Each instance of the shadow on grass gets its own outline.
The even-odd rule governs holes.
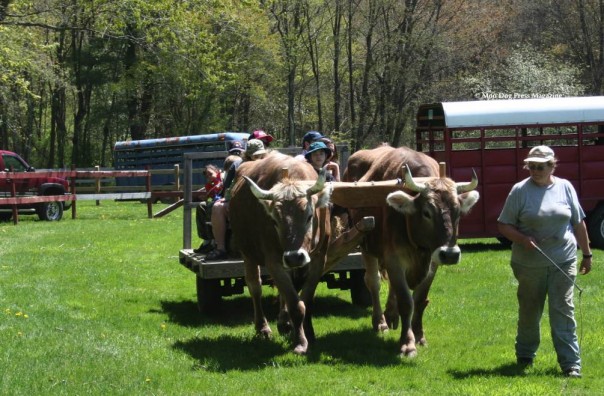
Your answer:
[[[329,356],[329,359],[337,364],[343,363],[364,366],[364,365],[376,367],[405,366],[416,366],[417,360],[413,358],[400,358],[397,352],[399,350],[398,339],[392,338],[386,338],[381,334],[376,333],[371,327],[369,318],[367,323],[367,327],[337,331],[324,335],[318,334],[316,342],[312,345],[307,358],[309,362],[317,363],[321,363],[324,356]]]
[[[273,339],[269,340],[253,337],[248,338],[226,335],[215,337],[206,337],[200,336],[187,341],[179,341],[174,344],[174,348],[190,355],[196,362],[193,369],[215,372],[226,372],[234,370],[250,371],[277,366],[281,367],[294,366],[305,363],[320,364],[351,364],[361,366],[372,366],[377,367],[398,366],[402,364],[415,365],[415,361],[411,359],[400,359],[395,353],[397,346],[395,341],[385,340],[370,329],[348,330],[318,337],[317,341],[309,347],[309,353],[305,356],[294,355],[292,351],[293,344],[289,342],[282,342],[284,337],[273,333]],[[329,356],[329,360],[325,360],[325,356]],[[371,349],[371,353],[365,352]]]
[[[201,313],[196,302],[192,300],[188,301],[161,301],[161,308],[152,310],[157,313],[165,313],[168,317],[170,322],[186,327],[199,327],[205,325],[210,325],[217,324],[229,326],[236,326],[252,322],[253,318],[252,305],[251,300],[241,297],[237,297],[230,299],[224,299],[212,312],[206,313]],[[273,296],[269,297],[263,297],[263,306],[265,310],[265,314],[270,321],[272,317],[276,317],[278,305],[274,308],[275,303]]]
[[[511,247],[495,241],[488,240],[484,242],[476,242],[476,241],[464,243],[463,241],[458,241],[460,249],[464,252],[472,252],[495,251],[500,251],[511,250]]]
[[[510,377],[533,376],[559,376],[560,372],[552,368],[541,370],[536,370],[533,368],[526,368],[519,366],[515,363],[509,363],[500,366],[488,369],[478,368],[464,371],[456,370],[449,370],[448,373],[455,379],[461,380],[476,377]]]
[[[334,329],[326,334],[317,329],[317,339],[309,348],[308,354],[304,356],[296,356],[293,352],[293,343],[289,335],[280,335],[277,330],[276,321],[279,306],[275,296],[263,297],[265,312],[273,330],[273,338],[268,340],[255,336],[253,328],[252,305],[249,297],[226,298],[221,305],[221,309],[212,315],[203,315],[198,312],[196,303],[192,301],[163,301],[160,313],[166,313],[170,321],[182,326],[195,327],[217,324],[224,326],[234,327],[243,325],[248,326],[244,335],[218,334],[201,330],[193,339],[175,342],[172,347],[189,355],[196,361],[192,369],[214,372],[226,372],[234,370],[250,371],[276,366],[295,366],[301,364],[338,364],[367,365],[378,367],[408,365],[412,366],[416,364],[414,359],[402,359],[397,356],[398,340],[386,338],[374,332],[371,327],[371,317],[368,310],[336,297],[316,297],[315,302],[314,318],[325,316],[330,322],[332,317],[335,324],[339,315],[354,318],[366,318],[366,326],[355,329]]]
[[[282,344],[269,340],[265,340],[258,338],[249,339],[228,335],[223,335],[216,338],[208,338],[202,337],[196,338],[186,341],[179,341],[173,344],[173,348],[181,351],[191,356],[196,362],[192,369],[214,372],[226,372],[234,370],[257,370],[269,365],[272,365],[271,361],[276,357],[289,352]]]
[[[176,324],[187,327],[196,327],[208,324],[216,324],[234,326],[253,322],[253,309],[251,299],[247,296],[239,296],[222,299],[218,307],[210,313],[199,313],[196,301],[161,301],[161,309],[150,311],[167,314],[170,321]],[[329,316],[344,317],[355,319],[367,317],[368,323],[370,319],[370,312],[365,308],[359,307],[337,297],[323,297],[317,296],[314,301],[313,314],[314,318]],[[274,296],[263,296],[262,303],[268,321],[273,321],[277,318],[279,307],[278,299]]]

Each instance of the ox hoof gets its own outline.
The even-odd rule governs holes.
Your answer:
[[[383,316],[376,318],[375,316],[373,319],[373,327],[374,331],[382,333],[388,332],[389,329],[388,324],[384,316],[382,315]]]
[[[401,354],[399,355],[401,358],[405,358],[410,359],[415,358],[417,355],[417,349],[414,347],[403,346],[401,349]]]
[[[308,347],[306,346],[301,345],[297,345],[294,349],[294,351],[293,352],[298,355],[304,355],[307,353]]]
[[[257,331],[257,336],[263,339],[271,339],[272,337],[272,331],[269,326],[265,326]]]
[[[375,325],[374,330],[380,333],[387,333],[390,329],[387,323],[384,321],[385,322],[380,322],[376,327]]]

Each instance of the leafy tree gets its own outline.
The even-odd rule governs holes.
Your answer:
[[[600,95],[604,94],[604,0],[580,0],[572,2],[557,0],[551,2],[551,7],[544,8],[550,10],[552,17],[552,25],[553,35],[563,47],[559,45],[551,49],[569,56],[576,64],[580,65],[586,77],[589,94]]]
[[[449,100],[472,100],[481,92],[524,93],[601,94],[604,71],[603,0],[553,1],[506,0],[501,2],[453,0],[444,1],[394,0],[265,0],[258,2],[235,0],[96,0],[92,2],[72,0],[39,0],[35,2],[0,0],[0,144],[24,154],[32,162],[50,167],[74,164],[79,166],[110,165],[111,148],[117,140],[189,135],[228,130],[266,129],[284,145],[296,145],[305,130],[319,129],[351,144],[354,150],[383,142],[412,145],[415,112],[419,103]]]
[[[578,96],[582,94],[584,89],[579,81],[579,69],[569,64],[565,64],[546,54],[540,53],[529,44],[518,48],[510,55],[508,59],[496,69],[491,70],[486,73],[481,73],[464,79],[464,85],[469,88],[469,95],[478,99],[508,99],[529,98],[553,96]]]

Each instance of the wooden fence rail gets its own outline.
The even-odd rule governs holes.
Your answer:
[[[125,171],[100,170],[97,166],[96,170],[51,170],[31,172],[0,172],[0,179],[5,179],[8,184],[13,186],[9,197],[0,197],[0,205],[7,205],[12,207],[14,224],[18,224],[18,205],[60,201],[72,201],[72,218],[75,219],[77,215],[77,200],[96,200],[98,205],[100,200],[130,200],[135,199],[147,202],[148,217],[153,218],[152,205],[156,199],[164,197],[171,197],[177,200],[183,197],[180,185],[179,178],[180,170],[177,164],[174,169]],[[70,194],[64,195],[32,196],[18,196],[15,190],[13,181],[48,177],[62,178],[69,181]],[[153,173],[166,173],[173,172],[177,181],[174,185],[166,186],[151,186],[151,177]],[[146,181],[146,186],[119,186],[113,185],[116,177],[143,177]]]

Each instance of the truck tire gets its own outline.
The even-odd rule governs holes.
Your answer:
[[[604,205],[600,205],[592,212],[590,214],[587,220],[587,225],[589,237],[592,245],[593,246],[600,249],[604,249]]]
[[[210,314],[218,312],[222,297],[220,283],[220,279],[204,279],[196,275],[197,302],[200,313],[205,314]]]
[[[364,280],[365,270],[356,270],[350,271],[350,290],[352,303],[357,306],[362,307],[370,307],[372,304],[371,295],[368,289],[365,284]]]
[[[47,221],[58,221],[62,219],[63,213],[63,206],[62,202],[58,201],[52,202],[46,202],[41,204],[37,207],[36,211],[40,220]]]

